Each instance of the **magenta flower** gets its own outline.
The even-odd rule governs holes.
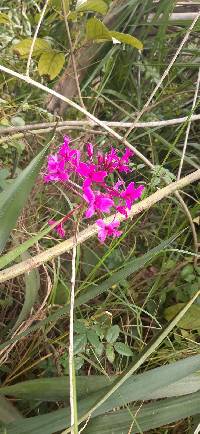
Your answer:
[[[124,154],[119,160],[119,162],[117,170],[120,172],[130,172],[131,169],[129,167],[129,165],[128,167],[130,156],[131,158],[134,154],[131,150],[127,149],[126,150]]]
[[[93,191],[90,186],[87,180],[86,180],[83,186],[83,193],[84,191],[83,197],[85,200],[89,205],[89,206],[85,214],[86,217],[89,218],[93,216],[96,211],[100,212],[98,211],[108,213],[110,212],[110,208],[114,205],[114,202],[109,196],[99,192],[100,191]]]
[[[142,185],[138,186],[140,187],[135,188],[135,185],[132,181],[124,191],[122,191],[120,196],[125,200],[127,208],[130,210],[132,205],[134,201],[140,198],[144,189],[144,186]]]
[[[80,197],[87,203],[87,209],[84,215],[89,218],[96,214],[98,215],[97,226],[98,224],[98,236],[101,242],[104,242],[107,236],[119,237],[122,233],[118,229],[120,222],[115,220],[108,224],[104,223],[103,218],[104,213],[110,214],[112,208],[127,218],[133,202],[141,197],[144,186],[135,187],[134,181],[126,187],[124,181],[119,179],[115,184],[110,176],[108,183],[106,178],[115,171],[128,173],[130,170],[129,165],[129,161],[133,154],[129,149],[125,151],[123,155],[119,156],[118,150],[112,147],[108,152],[104,153],[100,152],[95,156],[93,145],[90,143],[86,143],[86,156],[84,160],[81,160],[81,153],[79,149],[73,149],[70,145],[71,139],[65,135],[63,144],[59,147],[58,152],[48,157],[47,172],[44,177],[44,182],[69,182],[71,190]],[[55,226],[55,230],[60,237],[65,237],[65,231],[63,227],[65,219],[60,223],[50,219],[49,224]],[[78,207],[83,207],[83,201]],[[69,179],[71,175],[74,175],[72,180]]]
[[[121,236],[122,232],[122,231],[115,229],[119,227],[120,223],[119,221],[114,221],[108,224],[104,223],[105,222],[101,219],[97,219],[96,223],[99,227],[98,232],[98,237],[101,243],[103,243],[105,240],[107,236],[113,236],[114,238],[117,237]]]
[[[44,176],[44,181],[47,183],[53,181],[60,181],[64,182],[68,180],[70,178],[69,177],[65,169],[65,160],[62,158],[57,154],[53,155],[49,155],[48,158],[48,174]]]
[[[130,157],[133,156],[133,152],[128,149],[127,149],[122,157],[118,157],[118,153],[115,148],[111,148],[111,150],[103,155],[102,153],[99,153],[97,158],[98,160],[98,166],[103,167],[108,173],[112,173],[114,170],[118,170],[120,172],[129,172],[130,170],[129,165],[128,167]]]
[[[62,238],[66,237],[65,236],[65,231],[63,227],[63,223],[62,222],[60,223],[56,226],[55,225],[54,229],[58,235]],[[52,219],[53,220],[49,220],[48,223],[49,225],[53,225],[57,222],[56,221]]]
[[[71,140],[68,136],[64,136],[64,141],[62,145],[59,149],[59,155],[64,158],[66,163],[70,163],[73,167],[73,169],[74,171],[74,166],[77,167],[79,163],[80,159],[80,151],[75,149],[71,149],[69,145],[69,144],[71,141]],[[68,169],[72,168],[70,165]]]
[[[90,143],[87,143],[86,146],[87,153],[89,158],[92,159],[93,157],[94,152],[93,147],[94,146]]]
[[[116,210],[121,214],[125,216],[126,219],[128,216],[127,210],[125,206],[121,205],[117,205],[119,206],[116,206]]]
[[[98,170],[95,164],[80,162],[80,163],[77,169],[77,173],[81,176],[88,179],[91,182],[102,183],[104,182],[104,178],[107,176],[107,172],[105,171],[98,171]]]
[[[117,154],[117,151],[113,148],[111,148],[110,152],[106,153],[103,155],[102,153],[98,153],[97,159],[98,161],[98,166],[101,167],[109,173],[111,173],[115,170],[117,169],[119,162],[119,158]]]

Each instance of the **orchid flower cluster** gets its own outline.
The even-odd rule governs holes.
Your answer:
[[[44,183],[56,182],[67,183],[81,197],[86,206],[85,217],[90,218],[94,216],[98,217],[96,221],[98,228],[98,238],[102,244],[107,236],[118,237],[123,233],[119,230],[120,222],[116,218],[117,212],[121,214],[126,218],[128,217],[128,211],[131,209],[132,203],[141,197],[144,187],[143,185],[135,186],[134,182],[130,182],[127,187],[122,179],[118,179],[116,183],[111,183],[109,175],[116,171],[120,174],[124,172],[127,173],[131,170],[129,166],[130,160],[134,153],[128,149],[124,153],[121,157],[117,150],[112,147],[110,151],[105,153],[99,152],[95,155],[93,146],[90,142],[86,146],[87,161],[81,161],[81,151],[77,149],[71,149],[70,144],[71,140],[67,135],[56,153],[48,156],[47,172],[44,177]],[[63,225],[65,218],[54,228],[60,237],[65,237],[65,232]],[[113,221],[109,223],[105,223],[103,219],[104,213],[109,214],[114,211]],[[78,179],[78,184],[71,180],[72,175]],[[53,219],[48,222],[51,225],[56,223]]]

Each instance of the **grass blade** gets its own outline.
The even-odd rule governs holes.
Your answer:
[[[0,252],[2,251],[9,237],[10,233],[15,226],[18,218],[27,200],[28,196],[34,185],[35,180],[38,175],[43,163],[46,152],[49,146],[49,143],[31,162],[20,174],[14,181],[6,190],[1,193],[0,198],[1,205],[0,206]]]

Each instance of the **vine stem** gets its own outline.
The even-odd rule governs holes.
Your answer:
[[[72,249],[74,244],[74,238],[72,237],[67,240],[63,241],[41,253],[40,253],[29,259],[18,264],[12,266],[0,272],[0,283],[20,275],[26,272],[29,272],[33,269],[38,267],[44,263]],[[128,217],[131,218],[136,215],[150,208],[155,204],[177,191],[194,182],[200,179],[200,168],[185,177],[180,179],[179,181],[173,182],[163,188],[158,190],[154,193],[140,202],[133,205],[129,213]],[[98,228],[95,223],[84,230],[80,232],[77,237],[77,246],[93,236],[97,234]],[[126,218],[120,214],[116,215],[112,215],[104,220],[106,224],[110,222],[116,217],[121,222]]]

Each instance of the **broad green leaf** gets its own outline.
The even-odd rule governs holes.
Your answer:
[[[87,343],[87,338],[85,334],[79,334],[75,336],[74,341],[74,355],[75,355],[85,350],[85,347]]]
[[[23,118],[19,116],[14,116],[12,117],[11,118],[11,124],[14,126],[24,126],[25,124],[25,122]]]
[[[122,399],[126,399],[126,402],[141,400],[157,399],[159,398],[175,396],[182,394],[192,393],[200,390],[200,374],[190,374],[199,369],[200,360],[200,356],[194,356],[160,367],[152,369],[141,374],[131,376],[128,382],[119,389]],[[0,389],[0,395],[14,396],[17,398],[28,400],[53,401],[66,401],[69,396],[69,376],[44,378],[21,382],[14,385],[2,387]],[[86,375],[76,377],[77,383],[77,391],[78,399],[85,398],[85,396],[101,390],[108,386],[116,380],[116,376],[111,376],[109,379],[105,376]],[[117,393],[112,398],[113,407],[122,404]]]
[[[199,368],[200,356],[195,356],[158,368],[130,378],[130,380],[114,395],[110,404],[110,409],[135,400],[145,399],[145,393],[151,391],[155,390],[158,384],[162,387],[177,379],[186,376],[189,372],[193,372]],[[143,418],[148,425],[142,426],[146,431],[151,426],[150,423],[156,423],[151,427],[157,427],[194,414],[199,413],[200,397],[200,392],[195,392],[184,397],[164,400],[143,406],[143,409],[148,409],[147,417]],[[67,407],[63,409],[23,420],[23,422],[17,422],[6,425],[8,434],[50,434],[66,428],[67,423],[70,423],[70,411]],[[101,392],[91,393],[91,398],[84,394],[87,390],[87,384],[90,388],[93,379],[93,391],[95,388],[95,378],[85,376],[89,383],[82,384],[82,394],[83,398],[79,404],[79,409],[80,415],[86,407],[97,399]],[[87,433],[98,433],[97,429],[100,419],[104,421],[104,414],[106,410],[105,408],[100,412],[95,415],[102,415],[96,418],[94,414],[90,414],[90,420],[94,417],[95,430]],[[35,383],[35,391],[37,394],[37,388],[36,384],[45,380],[38,380],[27,382],[26,390],[31,394],[31,383]],[[54,380],[54,387],[57,388],[55,381],[61,382],[58,377],[57,379],[46,379],[49,383]],[[120,434],[123,432],[122,425],[116,424],[119,430],[114,432]],[[24,387],[25,383],[9,387],[13,389],[13,395],[15,387]],[[115,413],[105,415],[107,421],[111,419]],[[137,411],[137,416],[143,414],[134,407],[134,415]],[[159,418],[162,409],[166,418]],[[89,429],[93,429],[93,420],[88,425]],[[129,428],[134,419],[128,419],[129,424]],[[42,382],[39,388],[42,397]],[[115,410],[116,414],[123,415],[122,411],[119,412]],[[79,381],[78,376],[77,381],[77,389],[79,389]],[[64,382],[62,387],[69,387],[69,381],[68,386]],[[113,420],[112,423],[112,429],[116,428]],[[49,396],[53,391],[53,386],[49,391]],[[123,411],[131,417],[127,409]],[[43,390],[48,392],[47,384]],[[107,433],[111,433],[109,424]],[[6,433],[1,429],[0,434]],[[157,405],[161,405],[156,412]],[[125,425],[124,432],[128,432]],[[110,379],[105,379],[108,383]],[[123,416],[120,420],[123,422]]]
[[[42,166],[46,152],[49,146],[49,143],[31,162],[20,174],[10,186],[5,191],[0,194],[0,252],[2,251],[9,237],[10,233],[15,226],[18,218],[22,210],[26,203],[28,196],[34,185],[36,177],[37,177]]]
[[[129,409],[115,411],[115,412],[102,416],[97,417],[89,421],[84,431],[87,434],[110,434],[110,433],[114,434],[129,433],[131,428],[131,434],[134,434],[140,432],[148,432],[152,429],[161,427],[161,426],[170,424],[177,421],[196,414],[199,414],[200,398],[200,392],[198,392],[182,397],[162,400],[157,402],[153,402],[139,407],[133,406],[135,407],[129,406]]]
[[[97,40],[102,41],[108,40],[112,41],[112,37],[111,37],[108,29],[107,28],[101,21],[94,17],[94,18],[89,19],[86,24],[86,35],[88,40]]]
[[[52,80],[59,74],[63,66],[65,61],[65,57],[63,53],[59,53],[55,50],[49,50],[41,55],[38,65],[38,69],[40,76],[45,75],[49,77],[51,81]]]
[[[95,353],[99,356],[101,356],[103,354],[104,350],[104,346],[102,342],[99,342],[98,346],[95,348]]]
[[[104,41],[106,40],[108,41],[112,41],[114,40],[119,41],[122,43],[130,45],[139,50],[143,50],[143,44],[136,38],[131,35],[109,30],[101,21],[94,17],[88,20],[86,26],[86,35],[88,40]]]
[[[200,328],[200,305],[196,304],[193,304],[184,316],[178,323],[179,328],[195,330]],[[164,314],[165,320],[169,321],[177,315],[185,305],[184,303],[178,303],[176,304],[171,306],[165,309]]]
[[[106,334],[106,339],[108,343],[113,343],[118,339],[120,331],[120,329],[118,325],[113,325],[115,326],[111,326],[108,330]]]
[[[86,0],[86,1],[76,8],[76,12],[85,12],[90,11],[99,13],[103,15],[107,13],[108,7],[108,5],[102,0]]]
[[[130,45],[139,50],[143,50],[143,46],[142,42],[133,36],[129,34],[126,34],[115,31],[111,31],[109,32],[111,37],[122,43]]]
[[[22,309],[13,329],[14,330],[16,330],[21,323],[29,316],[36,300],[37,300],[38,294],[40,287],[40,277],[38,269],[37,268],[32,270],[28,273],[25,273],[25,296],[24,303]],[[31,258],[31,255],[27,252],[20,255],[22,256],[22,260],[26,260]]]
[[[114,362],[115,358],[115,354],[113,346],[111,344],[107,344],[106,347],[106,356],[109,362],[112,363]]]
[[[94,330],[90,329],[87,332],[87,336],[88,340],[90,343],[95,349],[95,350],[98,349],[100,343],[99,338]]]
[[[194,273],[194,268],[192,264],[189,264],[184,267],[182,269],[180,274],[184,281],[189,275],[190,275]]]
[[[5,423],[10,423],[15,421],[15,420],[23,418],[23,417],[20,413],[12,403],[2,396],[0,398],[0,422]]]
[[[114,345],[115,350],[118,354],[123,355],[128,357],[129,356],[133,356],[133,352],[132,351],[129,347],[129,346],[125,344],[120,342],[116,342]]]
[[[0,24],[10,25],[8,24],[10,24],[10,20],[8,15],[4,13],[0,12]]]
[[[21,41],[14,45],[13,46],[13,51],[24,58],[28,57],[32,43],[32,39],[30,38],[28,38]],[[49,44],[46,40],[41,38],[37,38],[35,42],[32,56],[35,57],[40,56],[43,52],[50,49],[51,48]]]
[[[147,399],[158,399],[162,398],[178,396],[182,396],[199,391],[200,389],[200,374],[198,371],[197,373],[187,376],[180,380],[167,386],[157,390],[152,393],[148,395],[147,393],[146,398]]]

